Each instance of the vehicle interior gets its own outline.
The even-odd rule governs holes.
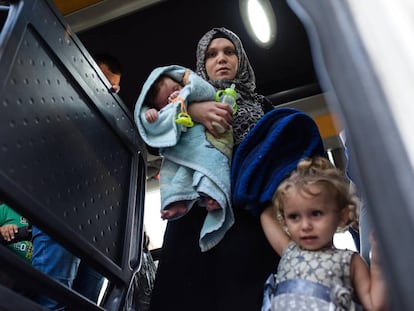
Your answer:
[[[344,164],[342,143],[338,135],[341,129],[338,118],[329,110],[315,73],[310,47],[306,31],[300,20],[290,8],[286,1],[269,1],[276,19],[274,42],[267,46],[262,46],[251,36],[242,18],[240,1],[211,1],[202,10],[197,2],[189,0],[179,1],[124,1],[102,1],[78,10],[64,1],[54,1],[71,27],[91,54],[103,52],[107,52],[118,58],[125,69],[122,78],[120,96],[132,112],[145,78],[155,67],[173,64],[177,64],[193,69],[195,65],[195,48],[200,37],[212,27],[227,27],[240,36],[255,72],[257,92],[266,96],[271,100],[274,106],[286,106],[300,109],[313,117],[319,126],[326,150],[341,168]],[[150,161],[148,165],[150,178],[157,173]],[[157,186],[157,180],[149,180],[148,187],[152,189]],[[135,39],[125,41],[125,37]],[[105,40],[101,39],[104,32]],[[176,17],[183,14],[187,16]]]
[[[341,168],[344,164],[342,143],[338,136],[341,127],[338,119],[328,108],[317,79],[314,67],[309,43],[305,29],[300,21],[285,1],[270,1],[276,20],[274,42],[268,46],[262,46],[250,35],[242,18],[240,1],[211,1],[201,12],[199,4],[193,1],[103,1],[81,8],[85,3],[81,1],[78,8],[63,1],[54,1],[57,7],[61,11],[71,27],[91,54],[103,52],[108,52],[120,60],[124,69],[119,96],[132,111],[143,83],[151,70],[158,66],[177,64],[193,69],[195,65],[195,49],[198,39],[211,27],[224,26],[232,30],[240,36],[256,74],[257,92],[270,98],[274,106],[287,106],[300,109],[313,117],[319,126],[326,149]],[[157,173],[157,161],[148,163],[150,178]],[[157,180],[149,180],[150,190],[157,186]],[[171,16],[180,16],[182,11],[186,15],[173,22]],[[136,40],[125,40],[125,36]],[[103,41],[101,33],[106,33]]]
[[[84,258],[105,275],[109,281],[106,293],[100,305],[92,304],[73,291],[61,286],[25,265],[0,255],[0,262],[11,271],[12,276],[28,283],[33,288],[41,284],[55,298],[78,310],[122,310],[131,298],[135,278],[143,268],[140,255],[143,251],[144,204],[146,193],[157,187],[157,157],[145,147],[134,129],[132,113],[143,83],[153,68],[176,63],[194,70],[196,45],[201,36],[212,27],[227,27],[240,37],[256,75],[257,92],[268,97],[275,107],[293,107],[308,113],[317,123],[328,155],[337,166],[345,168],[344,148],[339,134],[346,124],[349,130],[350,151],[358,178],[366,185],[363,190],[367,199],[378,211],[373,220],[378,229],[387,227],[387,219],[395,227],[403,228],[398,236],[379,233],[383,253],[396,310],[408,310],[414,303],[408,292],[410,273],[403,272],[413,263],[414,252],[410,251],[402,258],[389,255],[399,250],[391,241],[400,238],[408,243],[414,229],[409,206],[412,196],[401,182],[413,182],[412,171],[398,168],[398,162],[410,163],[406,153],[393,154],[402,147],[394,142],[393,147],[373,139],[369,145],[365,134],[380,133],[381,121],[393,125],[396,121],[385,119],[377,108],[365,103],[377,100],[356,89],[357,77],[376,80],[377,76],[362,76],[363,66],[358,66],[361,56],[346,45],[349,31],[355,31],[350,8],[323,1],[312,5],[303,0],[270,0],[267,9],[273,11],[275,19],[273,41],[269,46],[264,46],[251,36],[249,27],[243,20],[243,0],[214,0],[207,3],[191,0],[15,0],[1,2],[0,69],[7,74],[2,80],[1,98],[5,110],[9,102],[19,102],[25,92],[41,103],[42,95],[31,86],[25,90],[8,75],[24,75],[18,64],[38,61],[31,53],[30,40],[40,49],[37,54],[57,65],[34,70],[45,76],[58,76],[70,86],[65,90],[48,88],[52,97],[60,98],[59,92],[66,92],[61,98],[81,97],[84,107],[74,113],[71,106],[61,111],[81,120],[83,115],[90,116],[55,135],[42,134],[32,139],[28,132],[15,130],[12,114],[19,113],[19,118],[36,120],[37,111],[22,109],[3,111],[2,160],[5,166],[1,169],[0,190],[4,199],[80,257]],[[75,177],[79,172],[82,182],[90,182],[102,175],[99,163],[107,167],[108,176],[115,173],[114,194],[108,197],[108,205],[119,204],[123,212],[116,212],[116,224],[97,224],[92,219],[97,216],[96,210],[83,213],[89,224],[84,227],[74,209],[75,204],[62,191],[78,191],[80,203],[94,201]],[[93,60],[92,55],[103,52],[111,54],[122,63],[121,91],[117,94],[107,94],[108,83]],[[31,160],[29,156],[10,158],[5,151],[12,141],[29,142],[33,139],[41,145],[47,142],[52,150],[59,150],[55,158],[47,156],[30,165],[22,165]],[[15,303],[24,308],[43,310],[29,300],[25,301],[2,285],[0,307],[9,311]],[[85,129],[62,149],[58,135],[68,135],[69,130],[75,131],[77,126]],[[70,161],[72,157],[80,162],[67,171],[55,170],[58,163]],[[396,203],[401,207],[390,219],[385,205]],[[347,103],[349,94],[353,94],[353,104],[360,103],[360,117]],[[39,184],[39,195],[32,195],[36,176],[44,176]],[[94,151],[72,155],[71,151],[92,146]],[[91,132],[86,120],[91,120],[102,132]],[[385,179],[398,188],[390,195]],[[39,216],[39,211],[50,216],[54,224]],[[378,82],[367,91],[383,90]],[[101,241],[96,235],[110,235],[109,241]],[[115,156],[109,151],[116,147],[122,151]],[[356,65],[345,68],[338,66],[342,62]],[[96,190],[96,198],[106,197],[100,190]],[[62,209],[53,209],[53,203],[62,203]],[[110,138],[106,143],[97,138],[103,135]],[[120,222],[126,229],[113,230]],[[51,186],[57,196],[48,195]],[[96,153],[98,165],[91,164]],[[67,178],[60,183],[55,180],[62,176]],[[5,301],[5,296],[13,298],[12,303]],[[385,156],[371,160],[380,152]],[[157,259],[157,249],[153,249],[153,258]],[[42,173],[46,166],[51,168],[48,173]],[[399,137],[398,131],[393,128],[394,137]],[[80,242],[72,240],[70,236],[79,237]],[[338,20],[326,16],[342,16]],[[378,174],[378,167],[386,168]],[[120,246],[114,240],[123,240]],[[139,246],[128,249],[134,243]]]

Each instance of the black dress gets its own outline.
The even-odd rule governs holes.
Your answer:
[[[249,212],[239,209],[234,209],[235,223],[219,244],[209,251],[202,253],[199,247],[199,234],[206,212],[204,208],[194,206],[185,217],[169,222],[166,229],[162,254],[158,268],[150,306],[150,311],[181,310],[213,311],[226,310],[242,310],[251,311],[260,310],[263,296],[263,285],[269,274],[276,271],[279,258],[267,241],[262,230],[259,219],[252,216]]]

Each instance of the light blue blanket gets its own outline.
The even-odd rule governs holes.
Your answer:
[[[230,168],[232,149],[232,135],[231,131],[226,132],[221,139],[216,139],[200,124],[196,124],[192,127],[187,128],[174,122],[181,109],[179,101],[171,103],[159,111],[159,118],[155,123],[149,124],[145,118],[145,113],[149,108],[145,103],[146,96],[150,88],[160,75],[167,75],[186,86],[179,92],[186,105],[191,102],[199,102],[209,100],[214,100],[216,91],[211,85],[191,71],[181,66],[173,65],[157,68],[153,71],[145,82],[135,107],[134,116],[137,127],[142,138],[148,145],[159,149],[163,160],[160,173],[161,210],[166,209],[171,203],[179,201],[188,201],[188,210],[205,195],[215,199],[222,208],[208,213],[201,229],[199,243],[202,251],[206,251],[217,245],[234,222],[234,216],[231,208],[230,181]]]

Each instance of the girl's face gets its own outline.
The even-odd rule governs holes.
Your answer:
[[[227,39],[223,38],[217,38],[212,40],[206,52],[205,65],[206,71],[208,76],[210,80],[233,80],[236,76],[238,68],[238,58],[235,47],[231,41]]]
[[[303,249],[314,251],[324,248],[329,248],[333,246],[333,237],[338,227],[344,224],[345,210],[340,211],[333,195],[325,186],[318,184],[309,185],[312,194],[311,194],[295,187],[289,190],[284,200],[284,213],[286,225],[293,241]]]
[[[162,78],[162,79],[159,83],[159,90],[157,94],[154,99],[154,106],[157,110],[161,110],[164,107],[169,103],[168,99],[169,97],[173,92],[181,90],[183,88],[178,82],[167,76],[166,76]]]

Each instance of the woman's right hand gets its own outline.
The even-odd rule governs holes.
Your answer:
[[[230,107],[225,103],[216,102],[212,101],[204,102],[193,103],[189,105],[187,109],[189,114],[195,122],[203,124],[206,129],[216,138],[220,138],[221,135],[213,125],[214,122],[220,124],[223,128],[227,130],[231,128],[232,120],[232,111]]]

